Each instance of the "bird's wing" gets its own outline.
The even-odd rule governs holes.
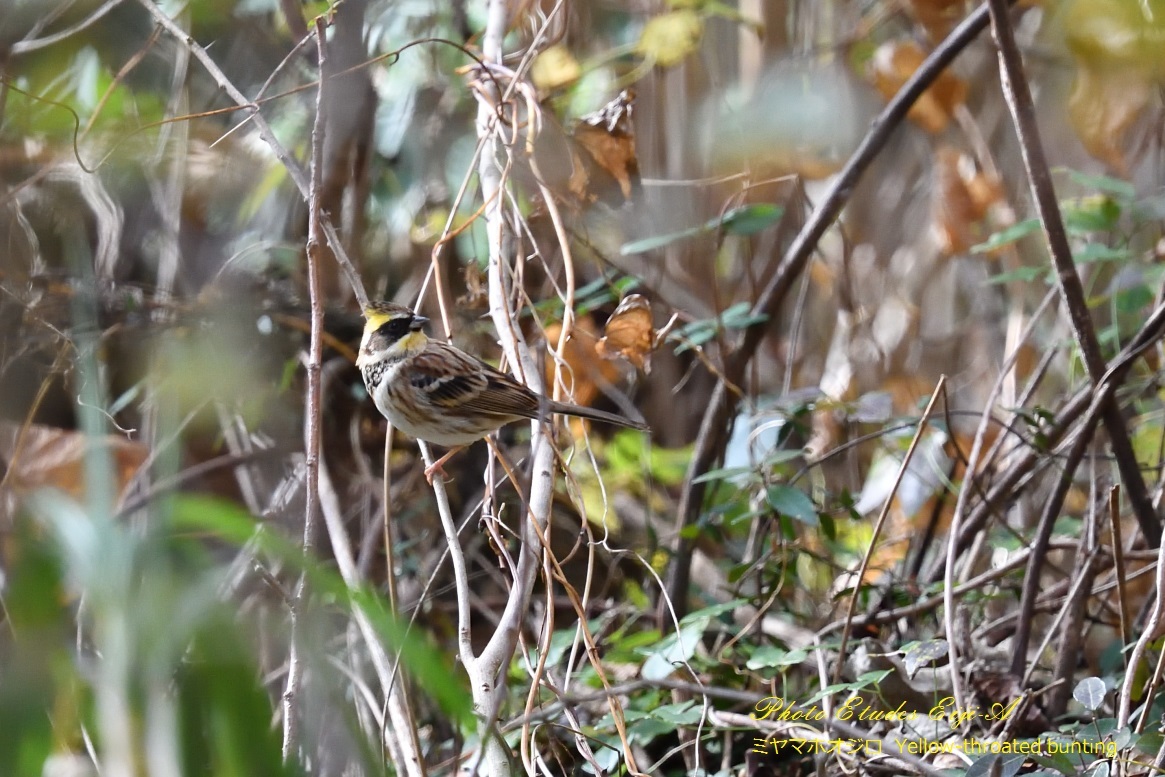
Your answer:
[[[432,404],[447,411],[461,414],[478,413],[508,417],[536,417],[538,410],[538,398],[525,387],[491,366],[446,343],[431,341],[425,350],[413,357],[410,374],[413,386],[424,392]]]

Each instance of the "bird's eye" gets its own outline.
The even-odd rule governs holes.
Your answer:
[[[385,323],[380,329],[381,332],[393,340],[397,340],[408,333],[410,321],[407,317],[402,317],[393,319]]]

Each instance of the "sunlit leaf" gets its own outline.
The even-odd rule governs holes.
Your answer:
[[[1063,209],[1065,224],[1069,231],[1079,234],[1094,232],[1111,231],[1116,227],[1122,212],[1119,204],[1109,197],[1103,195],[1084,198],[1066,204]]]
[[[649,61],[664,67],[670,67],[678,64],[697,50],[703,33],[703,20],[695,11],[688,9],[682,9],[652,17],[643,28],[638,44],[638,51]]]
[[[1107,691],[1104,681],[1096,677],[1088,677],[1079,681],[1073,689],[1073,698],[1090,711],[1095,711],[1103,705]]]
[[[693,656],[704,632],[704,623],[695,623],[684,626],[677,632],[665,638],[647,652],[647,658],[641,669],[641,675],[647,681],[657,681],[667,678]]]
[[[531,67],[530,78],[540,90],[548,91],[560,88],[578,79],[582,73],[582,69],[577,60],[566,46],[557,44],[540,52]]]

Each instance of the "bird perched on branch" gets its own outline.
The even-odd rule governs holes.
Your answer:
[[[647,425],[618,415],[543,398],[508,375],[448,343],[428,338],[423,329],[428,319],[401,305],[376,301],[363,310],[366,322],[357,362],[367,389],[379,411],[397,428],[418,439],[453,448],[424,471],[429,482],[454,452],[517,420],[547,418],[553,412],[645,431]]]

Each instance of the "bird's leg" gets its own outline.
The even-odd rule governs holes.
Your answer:
[[[434,474],[438,474],[444,479],[448,479],[448,476],[443,469],[443,464],[447,462],[453,455],[463,449],[466,446],[457,446],[452,448],[432,464],[425,468],[424,474],[429,485],[432,486]]]

